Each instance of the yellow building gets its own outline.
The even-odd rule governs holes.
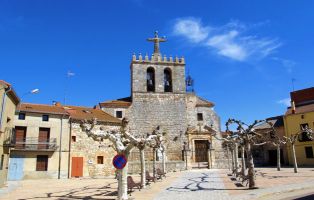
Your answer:
[[[0,80],[0,187],[1,187],[6,183],[8,171],[8,167],[9,155],[10,151],[8,147],[4,145],[13,129],[14,128],[13,121],[16,107],[20,100],[14,91],[10,84],[4,81]]]
[[[303,90],[295,91],[290,93],[291,99],[291,107],[289,107],[284,117],[285,133],[287,137],[289,137],[294,134],[299,134],[298,139],[295,144],[296,157],[298,165],[303,166],[314,166],[314,155],[313,151],[314,145],[314,141],[312,141],[307,137],[306,133],[302,133],[302,127],[307,127],[314,129],[314,87],[310,88],[304,89]],[[289,164],[293,164],[291,148],[291,144],[287,143]]]

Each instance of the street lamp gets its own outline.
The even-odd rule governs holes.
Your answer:
[[[37,88],[34,89],[29,91],[23,94],[20,98],[20,102],[17,109],[17,112],[20,112],[20,110],[22,102],[22,98],[30,94],[37,94],[41,91]]]

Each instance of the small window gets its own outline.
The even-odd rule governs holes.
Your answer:
[[[4,154],[2,154],[1,157],[0,170],[3,170],[4,162]]]
[[[72,142],[76,142],[76,136],[72,136],[72,138],[71,136]]]
[[[307,132],[306,133],[305,131],[301,133],[299,137],[299,141],[301,142],[312,141]],[[304,129],[309,127],[308,124],[309,123],[303,123],[305,124],[300,124],[300,130],[304,130]]]
[[[20,120],[25,120],[25,113],[19,113],[18,118]]]
[[[201,113],[197,113],[197,120],[199,121],[203,121],[203,114]]]
[[[97,156],[97,164],[103,164],[104,156]]]
[[[306,158],[314,158],[313,152],[313,148],[311,146],[309,147],[305,147]]]
[[[42,121],[49,121],[49,115],[42,115]]]
[[[37,155],[36,167],[36,171],[47,171],[48,167],[48,155]]]
[[[122,118],[122,113],[123,115],[122,111],[116,111],[116,117],[118,118]]]

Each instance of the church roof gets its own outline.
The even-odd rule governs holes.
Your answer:
[[[198,96],[196,96],[197,98],[196,107],[214,107],[214,103],[204,99]]]
[[[112,100],[99,103],[100,107],[113,108],[127,108],[131,105],[132,101],[131,97],[127,97],[125,98],[121,98],[116,100]]]
[[[94,118],[101,122],[107,122],[117,124],[121,124],[121,120],[120,120],[101,110],[88,107],[74,106],[64,106],[64,108],[69,115],[70,115],[71,119],[78,120],[91,120]]]

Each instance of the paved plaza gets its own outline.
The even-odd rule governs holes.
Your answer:
[[[232,176],[228,176],[229,170],[216,170],[200,169],[187,171],[167,173],[167,177],[149,185],[140,191],[136,190],[130,194],[130,199],[143,200],[171,200],[175,199],[179,200],[192,199],[202,200],[209,199],[263,199],[267,200],[280,199],[292,199],[303,198],[304,195],[309,195],[314,193],[314,168],[301,168],[298,174],[293,173],[293,168],[284,168],[279,172],[274,168],[258,168],[256,181],[260,189],[252,190],[248,190],[246,186],[241,186],[240,181],[235,181]],[[108,199],[112,200],[116,199],[117,192],[117,185],[116,180],[112,177],[107,178],[97,179],[86,178],[57,180],[27,180],[15,182],[9,182],[7,187],[0,189],[0,199],[24,200],[29,199],[62,199],[66,200],[73,199]],[[132,175],[137,182],[141,179],[138,175]]]

